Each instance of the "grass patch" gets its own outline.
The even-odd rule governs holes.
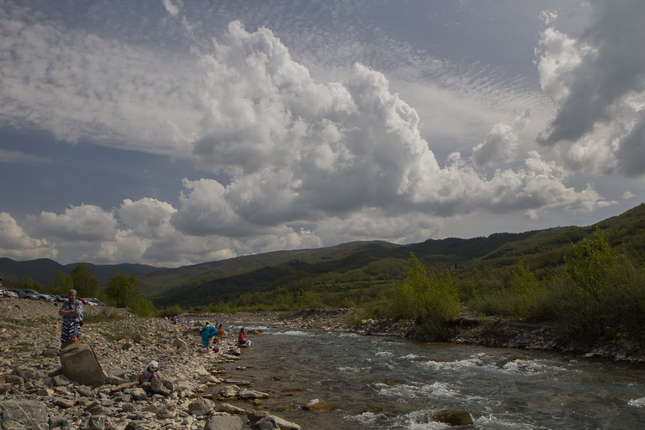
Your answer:
[[[33,350],[33,345],[30,343],[24,343],[23,342],[16,344],[15,346],[11,346],[9,349],[17,352],[28,352]]]
[[[280,312],[278,315],[278,319],[279,321],[283,321],[292,318],[296,313],[296,311],[283,311],[285,312]]]
[[[106,328],[104,331],[104,335],[111,341],[127,340],[133,340],[138,335],[142,333],[142,321],[137,319],[113,319],[105,322]]]
[[[89,315],[85,315],[83,319],[85,323],[96,323],[113,321],[118,320],[123,320],[123,317],[115,311],[106,312]]]

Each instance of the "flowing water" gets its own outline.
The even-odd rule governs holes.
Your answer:
[[[224,365],[229,379],[250,381],[253,389],[270,392],[270,399],[262,400],[256,408],[267,407],[276,415],[299,424],[305,430],[331,429],[441,429],[449,426],[432,421],[432,415],[444,409],[466,409],[472,414],[477,429],[645,429],[645,366],[584,359],[550,352],[489,348],[478,346],[410,342],[402,339],[302,331],[289,331],[263,328],[265,334],[249,335],[254,344],[243,352],[243,358],[237,362]],[[299,406],[315,398],[324,400],[336,408],[331,413],[315,413],[302,410]],[[248,403],[237,402],[238,406],[249,407]]]

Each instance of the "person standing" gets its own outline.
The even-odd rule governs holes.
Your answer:
[[[83,303],[78,299],[76,290],[73,289],[68,292],[68,300],[62,304],[59,315],[63,317],[61,336],[61,348],[63,348],[70,344],[70,337],[75,334],[80,341],[81,331],[81,327],[83,323]]]

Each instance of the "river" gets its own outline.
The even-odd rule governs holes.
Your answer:
[[[305,430],[332,429],[407,429],[412,430],[449,428],[444,424],[432,421],[432,415],[444,409],[466,409],[472,414],[476,429],[645,429],[645,366],[588,359],[549,352],[434,343],[418,343],[402,339],[319,332],[293,331],[247,326],[247,329],[263,328],[264,334],[250,335],[254,345],[244,351],[241,361],[224,365],[228,378],[250,381],[253,389],[269,392],[271,397],[257,405],[256,409],[268,408],[272,413],[299,424]],[[334,406],[334,412],[315,413],[302,410],[299,406],[315,398],[324,400]],[[232,402],[242,407],[250,407],[246,402]]]

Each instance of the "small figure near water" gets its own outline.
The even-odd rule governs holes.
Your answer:
[[[238,344],[239,346],[243,346],[250,347],[251,345],[251,341],[245,338],[245,329],[243,326],[240,330],[238,337]]]
[[[173,318],[173,324],[178,324],[179,320],[178,322],[178,318],[179,317],[175,316]]]
[[[139,374],[138,379],[139,384],[147,382],[151,382],[152,379],[161,379],[158,362],[153,360],[150,363],[143,372]]]
[[[222,324],[220,323],[217,327],[218,331],[217,332],[218,337],[226,337],[227,335],[223,328]]]
[[[219,344],[219,340],[217,338],[213,338],[217,335],[217,328],[211,325],[207,322],[203,328],[197,328],[187,329],[184,333],[184,335],[188,335],[191,331],[199,331],[203,344],[206,349],[206,353],[211,352],[212,347],[212,352],[216,353],[219,352],[219,348],[215,345]]]
[[[83,303],[78,299],[76,290],[73,289],[68,292],[68,300],[64,302],[59,311],[59,315],[63,317],[63,321],[61,333],[61,349],[64,348],[70,344],[70,338],[74,333],[80,342],[81,334],[81,327],[83,324]]]

